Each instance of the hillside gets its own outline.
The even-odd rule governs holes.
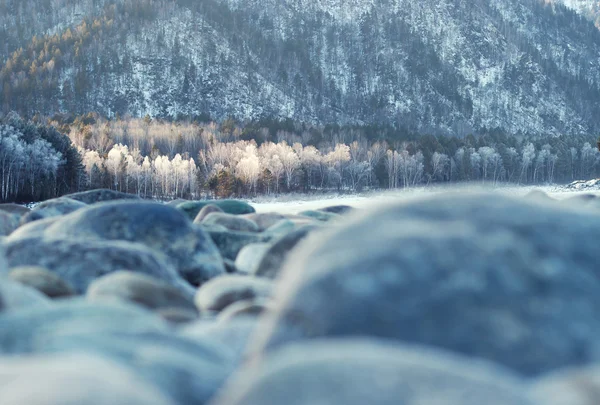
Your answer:
[[[364,124],[391,124],[423,132],[464,134],[484,128],[500,128],[511,133],[548,134],[576,134],[600,131],[600,79],[600,34],[593,24],[567,7],[535,0],[406,1],[398,0],[309,1],[305,0],[210,0],[199,2],[189,0],[52,1],[29,0],[25,2],[0,0],[0,34],[8,38],[1,54],[7,57],[0,73],[3,111],[15,110],[24,115],[96,111],[107,116],[121,115],[169,117],[208,115],[217,120],[231,115],[244,120],[265,117],[286,118],[313,123]]]

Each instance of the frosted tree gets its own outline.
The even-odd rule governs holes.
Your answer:
[[[107,169],[112,176],[113,180],[113,185],[117,191],[119,184],[119,179],[125,167],[127,160],[127,156],[129,152],[127,145],[117,144],[108,152],[105,164]]]
[[[532,143],[528,143],[523,149],[522,154],[521,165],[521,169],[519,178],[519,182],[528,181],[528,173],[534,161],[535,157],[535,148]]]
[[[450,164],[450,160],[446,154],[440,153],[436,151],[433,154],[431,160],[432,169],[431,178],[435,181],[443,181],[446,177]]]
[[[337,185],[338,189],[342,187],[343,183],[343,177],[347,164],[350,160],[350,149],[348,145],[342,144],[337,144],[333,151],[329,152],[325,157],[325,161],[326,161],[330,171],[330,175],[335,179],[334,181]]]
[[[260,160],[258,156],[256,145],[252,143],[245,147],[244,155],[237,164],[236,171],[246,186],[247,186],[251,193],[256,191],[257,182],[261,173],[261,169]]]
[[[300,166],[300,160],[294,149],[287,144],[288,143],[284,141],[277,145],[279,153],[278,152],[284,172],[286,184],[286,188],[289,190],[291,189],[292,181],[295,173]]]

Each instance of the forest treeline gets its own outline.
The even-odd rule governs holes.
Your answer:
[[[595,136],[561,136],[515,137],[496,131],[462,137],[422,135],[388,127],[369,127],[309,126],[287,121],[268,121],[239,123],[232,119],[221,122],[182,121],[178,122],[130,118],[107,120],[93,114],[77,117],[57,116],[40,124],[25,121],[13,113],[0,121],[0,173],[2,177],[2,201],[45,199],[78,190],[104,187],[137,194],[146,198],[252,197],[260,194],[305,193],[330,191],[357,192],[367,189],[409,188],[437,183],[464,182],[532,184],[566,183],[575,180],[600,177],[600,157]]]

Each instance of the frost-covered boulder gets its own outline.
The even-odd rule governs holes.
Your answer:
[[[84,353],[65,353],[52,355],[41,355],[26,357],[10,357],[0,358],[0,397],[3,405],[49,405],[53,404],[70,405],[174,405],[176,404],[158,389],[147,383],[133,370],[101,356]]]
[[[119,200],[142,200],[139,196],[116,191],[108,189],[97,189],[88,191],[71,194],[64,196],[82,202],[86,204],[94,204],[100,202]]]
[[[290,345],[272,354],[257,367],[247,366],[223,389],[221,395],[213,401],[211,405],[296,405],[329,404],[360,405],[368,404],[387,405],[410,405],[433,404],[456,405],[533,405],[526,397],[524,385],[518,377],[505,370],[490,363],[473,361],[468,358],[423,347],[396,345],[384,341],[370,340],[332,340]]]
[[[37,205],[27,214],[21,218],[21,224],[25,224],[47,218],[65,215],[83,208],[87,207],[87,204],[67,197],[62,197],[58,198],[52,199],[43,202]]]
[[[600,360],[600,318],[596,315],[600,304],[600,279],[597,242],[600,238],[600,215],[587,211],[565,209],[556,204],[514,199],[495,194],[449,194],[430,197],[375,210],[368,215],[355,217],[345,224],[311,236],[290,255],[278,285],[278,309],[259,329],[257,346],[269,349],[293,340],[334,336],[373,336],[436,346],[457,352],[498,362],[526,375],[537,375],[557,368]]]
[[[198,312],[195,307],[193,310],[179,307],[168,307],[166,308],[160,308],[154,311],[160,317],[171,324],[176,325],[182,325],[190,323],[198,320]]]
[[[36,307],[48,307],[52,302],[44,295],[35,289],[19,283],[0,275],[0,311],[6,311],[25,308]]]
[[[42,350],[56,352],[80,350],[100,355],[136,371],[137,375],[173,399],[178,405],[199,405],[206,404],[222,386],[233,371],[234,365],[233,351],[225,346],[209,339],[191,339],[168,332],[151,332],[141,333],[111,332],[111,333],[59,335],[47,340],[43,346]]]
[[[223,226],[229,230],[235,231],[248,232],[259,232],[260,230],[257,224],[250,220],[237,215],[222,213],[214,212],[207,215],[202,221],[202,225],[219,225]]]
[[[254,213],[255,209],[246,202],[239,200],[207,200],[203,201],[192,201],[179,204],[177,208],[188,215],[189,219],[193,221],[201,211],[203,207],[210,204],[218,206],[223,212],[231,214],[238,215]]]
[[[220,231],[209,229],[207,231],[213,241],[219,250],[223,258],[235,261],[237,256],[244,246],[251,244],[268,242],[274,237],[270,235],[252,232],[228,231]]]
[[[46,229],[45,234],[54,237],[74,238],[84,240],[119,240],[140,243],[157,252],[161,252],[171,261],[182,276],[192,284],[199,285],[205,281],[224,272],[221,255],[208,235],[200,228],[195,226],[179,211],[166,205],[146,202],[128,201],[119,201],[92,205],[87,208],[64,217]]]
[[[0,211],[0,236],[6,236],[11,234],[19,225],[19,221],[20,217],[17,215],[3,211]]]
[[[114,300],[123,300],[138,304],[152,310],[171,308],[180,308],[195,311],[196,308],[193,301],[189,295],[183,293],[178,289],[156,278],[143,274],[127,271],[119,271],[102,277],[92,282],[87,290],[87,299],[91,301]]]
[[[193,222],[197,224],[199,224],[203,222],[203,221],[209,214],[214,213],[223,213],[223,210],[216,205],[212,204],[208,204],[203,207],[195,218]]]
[[[115,303],[91,303],[78,299],[70,299],[59,301],[55,301],[48,307],[35,307],[5,312],[0,317],[0,353],[20,354],[36,352],[44,349],[48,341],[59,336],[76,334],[93,336],[102,333],[126,333],[137,334],[151,332],[164,332],[169,330],[168,324],[160,318],[138,306]]]
[[[282,236],[298,228],[298,226],[295,222],[291,220],[286,218],[279,221],[274,224],[268,228],[264,232],[263,230],[263,235],[268,235],[277,238]]]
[[[600,404],[600,365],[594,365],[582,368],[570,368],[554,372],[543,376],[532,382],[530,390],[532,398],[536,400],[539,404],[550,405],[596,405]]]
[[[273,288],[272,282],[254,277],[250,276],[234,275],[228,275],[215,278],[201,286],[196,295],[195,300],[196,306],[202,311],[214,311],[218,312],[235,302],[249,299],[262,298],[267,298],[271,296]]]
[[[235,265],[239,272],[247,274],[251,274],[255,273],[261,261],[264,256],[268,251],[271,245],[267,243],[253,243],[255,244],[250,244],[243,247],[238,254],[235,261]]]
[[[243,217],[248,219],[252,221],[258,225],[260,232],[264,231],[278,222],[286,218],[281,214],[275,213],[256,213],[243,215]]]
[[[10,270],[8,277],[14,281],[35,289],[42,293],[46,296],[52,298],[61,298],[75,295],[75,290],[71,285],[56,274],[43,267],[37,266],[20,266]]]
[[[305,225],[280,237],[274,241],[262,257],[253,274],[257,276],[275,279],[279,274],[283,264],[289,254],[296,246],[300,242],[308,236],[312,232],[320,228],[313,225]]]
[[[152,276],[169,284],[188,294],[193,294],[193,289],[177,273],[175,269],[159,255],[144,245],[120,241],[98,241],[94,240],[54,239],[34,236],[7,240],[5,244],[7,261],[10,267],[29,266],[42,266],[66,281],[80,294],[85,293],[89,285],[96,279],[104,275],[121,270],[129,270]]]

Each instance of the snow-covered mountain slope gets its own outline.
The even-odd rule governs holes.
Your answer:
[[[540,0],[208,0],[148,0],[141,2],[104,0],[104,19],[82,36],[81,46],[69,44],[60,49],[62,56],[50,73],[40,74],[24,86],[19,76],[41,52],[27,52],[3,71],[3,107],[26,113],[68,111],[77,112],[98,111],[107,115],[120,114],[170,116],[210,113],[215,119],[232,115],[245,120],[268,116],[320,123],[393,124],[424,132],[466,133],[483,128],[501,128],[512,133],[579,133],[600,131],[600,33],[590,22],[564,6]],[[61,24],[54,21],[43,26],[48,30]],[[142,2],[144,12],[137,11]]]

